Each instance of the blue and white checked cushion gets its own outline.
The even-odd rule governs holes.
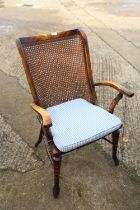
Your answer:
[[[114,115],[99,107],[100,106],[93,105],[85,100],[80,98],[74,100],[68,101],[58,105],[47,108],[47,109],[51,115],[52,119],[52,125],[51,129],[53,137],[54,142],[56,146],[60,151],[65,152],[72,150],[93,141],[101,138],[120,128],[122,124],[120,119]]]

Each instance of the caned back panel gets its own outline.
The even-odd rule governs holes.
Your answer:
[[[36,40],[30,37],[24,38],[20,38],[20,42],[24,53],[23,60],[25,59],[29,69],[26,69],[26,75],[28,70],[28,74],[31,78],[34,89],[36,93],[37,102],[40,106],[47,107],[62,103],[63,102],[77,98],[83,98],[93,103],[93,97],[90,82],[89,83],[88,67],[85,56],[85,45],[80,34],[78,33],[72,35],[55,38],[40,40]]]

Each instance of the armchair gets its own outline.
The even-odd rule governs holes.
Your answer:
[[[38,140],[35,145],[36,148],[41,142],[44,135],[48,146],[47,152],[52,164],[54,171],[54,181],[53,194],[55,198],[57,198],[60,190],[59,183],[60,169],[62,157],[67,153],[87,145],[101,139],[105,140],[112,144],[112,156],[116,166],[119,164],[117,156],[117,149],[119,137],[119,130],[122,126],[121,120],[116,116],[113,113],[115,107],[124,94],[129,97],[133,97],[134,93],[118,84],[111,81],[93,83],[90,59],[87,39],[85,33],[78,29],[74,30],[30,37],[25,37],[17,39],[16,43],[21,56],[24,68],[34,101],[31,105],[32,109],[37,113],[39,122],[41,126]],[[118,90],[118,94],[111,103],[108,111],[105,110],[97,106],[97,99],[95,87],[101,85],[109,86]],[[106,136],[112,133],[112,141],[108,140]]]

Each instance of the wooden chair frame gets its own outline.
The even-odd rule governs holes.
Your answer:
[[[50,127],[52,126],[52,122],[50,113],[44,108],[46,107],[41,107],[38,102],[38,98],[29,69],[29,67],[20,39],[17,39],[16,43],[20,54],[21,55],[24,68],[34,101],[31,105],[32,109],[37,113],[38,117],[38,119],[41,125],[40,132],[38,140],[35,145],[35,147],[39,147],[38,146],[41,142],[43,138],[43,136],[45,136],[47,144],[47,153],[49,158],[50,158],[52,165],[54,169],[54,181],[53,194],[55,198],[57,198],[59,194],[60,189],[59,184],[60,169],[62,157],[65,153],[58,150],[53,141],[53,137],[51,133]],[[131,97],[135,94],[126,88],[114,82],[110,81],[104,81],[95,83],[93,82],[91,66],[89,52],[88,44],[86,36],[84,32],[78,29],[77,29],[69,31],[65,32],[59,32],[55,34],[51,34],[35,36],[31,37],[31,39],[35,41],[35,42],[43,40],[51,39],[55,39],[75,34],[77,33],[80,34],[82,40],[84,44],[84,53],[85,61],[87,66],[87,70],[89,81],[90,86],[93,97],[93,101],[92,102],[93,104],[97,104],[97,100],[95,88],[97,86],[108,86],[113,88],[117,90],[118,94],[113,100],[109,106],[108,112],[113,113],[116,106],[121,99],[122,99],[123,95],[130,97]],[[112,141],[108,140],[106,137],[102,138],[111,144],[112,144],[112,157],[116,165],[120,164],[119,163],[117,156],[117,150],[119,138],[119,130],[112,132]]]

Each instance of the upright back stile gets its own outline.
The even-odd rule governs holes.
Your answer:
[[[47,107],[62,103],[63,102],[77,98],[84,98],[92,103],[96,103],[96,94],[93,85],[92,75],[89,55],[88,46],[86,35],[81,30],[76,29],[71,31],[63,32],[59,32],[55,34],[42,35],[30,37],[21,38],[17,40],[17,45],[21,56],[25,71],[32,94],[35,102],[39,105],[46,108]]]

